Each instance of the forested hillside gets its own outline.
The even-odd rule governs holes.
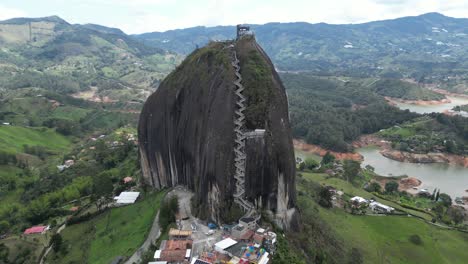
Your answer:
[[[374,93],[368,84],[373,80],[363,79],[351,79],[347,81],[337,78],[316,77],[306,74],[283,74],[282,78],[286,86],[290,103],[291,120],[293,128],[293,135],[297,138],[304,138],[307,142],[320,145],[328,149],[345,152],[351,150],[349,143],[363,134],[373,133],[378,131],[412,119],[419,115],[401,110],[386,103],[384,98]]]

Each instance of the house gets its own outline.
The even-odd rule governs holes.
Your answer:
[[[367,202],[369,201],[361,197],[357,196],[354,197],[349,200],[353,203],[356,203],[360,205],[365,204],[369,203]]]
[[[154,256],[155,260],[160,261],[165,261],[169,263],[183,263],[189,260],[191,256],[191,251],[193,240],[169,240],[167,241],[162,241],[160,249],[155,252]]]
[[[125,184],[129,183],[133,181],[133,178],[131,177],[125,177],[123,180],[123,181]]]
[[[181,230],[173,228],[172,227],[169,231],[169,238],[173,240],[186,240],[191,238],[192,232],[191,230]]]
[[[113,198],[117,204],[131,204],[135,203],[138,198],[140,194],[140,192],[123,192],[118,196]]]
[[[251,217],[243,217],[239,220],[239,224],[240,224],[251,230],[255,230],[257,225],[256,224],[255,218]]]
[[[24,234],[28,235],[33,234],[43,234],[48,230],[50,229],[50,226],[34,226],[29,228],[24,231]]]
[[[374,212],[381,213],[393,213],[394,209],[394,208],[391,207],[374,201],[369,204],[369,206]]]

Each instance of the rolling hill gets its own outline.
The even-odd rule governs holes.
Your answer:
[[[157,48],[148,46],[116,29],[91,24],[81,25],[71,25],[57,16],[41,18],[17,18],[4,21],[0,21],[0,87],[11,89],[29,87],[38,87],[65,93],[74,93],[94,88],[94,96],[98,98],[106,95],[109,100],[130,99],[145,99],[158,84],[160,79],[167,75],[178,63],[181,56]]]

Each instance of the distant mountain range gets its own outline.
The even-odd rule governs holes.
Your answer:
[[[97,87],[102,95],[108,95],[117,99],[136,95],[127,91],[109,92],[109,90],[124,90],[129,87],[154,87],[191,51],[211,41],[235,38],[235,26],[198,27],[128,36],[119,29],[90,24],[81,25],[71,24],[56,16],[41,18],[16,18],[0,22],[0,86],[50,86],[50,82],[38,82],[37,77],[63,78],[75,84],[64,90],[71,91],[85,90],[92,86]],[[258,41],[268,53],[279,71],[308,72],[315,75],[401,78],[408,78],[427,83],[442,84],[442,88],[457,92],[468,93],[468,19],[447,17],[438,13],[429,13],[424,15],[358,24],[342,25],[298,23],[270,23],[263,25],[250,25]],[[141,98],[149,93],[142,90]]]
[[[448,17],[438,13],[429,13],[424,15],[358,24],[336,25],[321,23],[317,24],[301,23],[270,23],[263,25],[250,25],[258,40],[273,60],[278,69],[284,71],[310,71],[317,74],[350,75],[360,76],[409,77],[416,79],[424,78],[429,81],[433,78],[441,80],[449,76],[456,78],[467,75],[468,69],[468,19]],[[235,26],[218,26],[216,27],[198,27],[162,32],[147,33],[134,36],[150,45],[184,54],[191,52],[197,46],[201,46],[212,40],[231,39],[235,37]]]

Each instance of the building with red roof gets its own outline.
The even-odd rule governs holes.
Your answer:
[[[24,231],[24,234],[28,235],[31,234],[41,234],[45,232],[49,229],[49,226],[34,226],[29,228]]]

